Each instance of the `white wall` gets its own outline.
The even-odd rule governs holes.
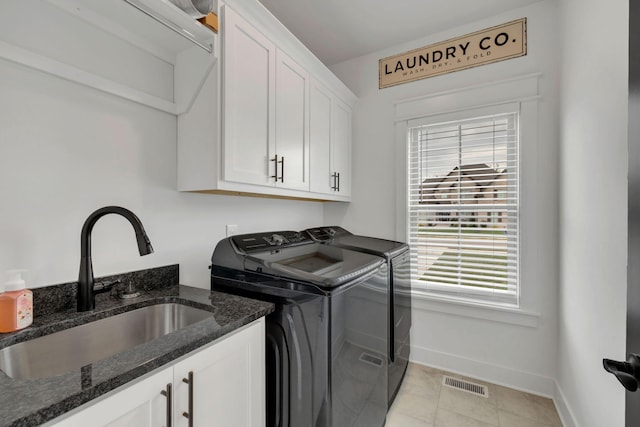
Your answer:
[[[0,274],[11,268],[27,268],[29,284],[34,287],[77,280],[80,255],[80,231],[86,217],[97,208],[108,205],[119,205],[131,209],[142,220],[156,252],[143,258],[138,255],[133,230],[127,221],[115,215],[104,217],[97,223],[93,235],[93,262],[96,276],[179,263],[181,283],[207,288],[209,284],[208,267],[215,243],[225,236],[225,224],[238,224],[239,233],[280,229],[302,229],[320,224],[322,220],[322,205],[318,203],[184,193],[176,192],[176,117],[7,62],[0,61]]]
[[[388,238],[404,238],[396,233],[395,223],[402,220],[395,209],[402,211],[404,200],[396,201],[396,182],[405,178],[396,176],[395,157],[398,143],[394,134],[395,102],[411,98],[493,82],[533,73],[541,73],[537,139],[524,141],[522,164],[523,207],[521,215],[522,235],[522,311],[540,314],[533,317],[533,326],[525,326],[511,323],[516,318],[495,316],[489,312],[452,305],[414,301],[412,337],[412,360],[546,395],[553,395],[556,362],[558,269],[557,232],[557,126],[558,46],[557,5],[555,1],[545,1],[408,43],[338,64],[331,69],[360,97],[354,114],[353,179],[353,202],[349,205],[325,205],[325,224],[337,223],[354,232]],[[528,56],[380,90],[378,88],[378,59],[507,22],[522,17],[528,18]]]
[[[561,158],[560,165],[560,251],[561,257],[558,359],[558,381],[560,390],[574,415],[577,425],[585,427],[624,426],[624,390],[616,380],[602,369],[602,357],[625,360],[627,229],[627,196],[628,4],[626,0],[602,1],[562,0],[561,5],[561,25],[563,29]]]

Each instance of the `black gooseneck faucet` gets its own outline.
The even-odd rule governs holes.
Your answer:
[[[147,255],[153,252],[153,248],[141,222],[136,215],[129,210],[118,206],[108,206],[97,210],[90,215],[86,220],[83,226],[81,234],[81,257],[79,273],[77,296],[77,309],[79,312],[93,310],[95,306],[94,277],[92,268],[91,247],[91,232],[96,222],[103,216],[110,213],[121,215],[129,221],[135,230],[139,252],[141,256]]]

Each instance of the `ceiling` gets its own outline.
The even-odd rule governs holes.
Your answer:
[[[327,66],[405,42],[425,37],[431,34],[502,13],[541,0],[401,0],[397,1],[381,0],[259,0],[275,16]]]

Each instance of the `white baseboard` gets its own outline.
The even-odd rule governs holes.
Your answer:
[[[554,396],[553,398],[556,408],[564,427],[578,427],[575,416],[568,405],[563,392],[559,385],[558,385],[556,381],[555,385]]]
[[[553,399],[557,388],[553,378],[500,366],[426,348],[417,347],[412,345],[410,361],[417,363],[430,366],[436,368],[511,388]]]

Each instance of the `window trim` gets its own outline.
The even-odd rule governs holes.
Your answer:
[[[536,286],[540,276],[545,276],[540,271],[538,252],[543,241],[536,238],[538,234],[535,204],[536,197],[540,196],[539,189],[536,185],[539,168],[538,164],[539,102],[541,98],[539,91],[541,73],[531,73],[501,80],[465,86],[430,94],[395,100],[395,167],[396,173],[395,194],[396,218],[395,239],[402,241],[407,241],[406,229],[407,153],[407,120],[430,116],[459,113],[468,110],[519,102],[521,106],[520,131],[522,142],[520,146],[520,157],[523,161],[520,170],[521,205],[520,214],[520,291],[519,306],[507,308],[493,304],[469,304],[465,302],[453,301],[440,297],[432,297],[413,291],[415,309],[439,312],[449,305],[452,313],[461,314],[468,311],[468,316],[493,321],[496,315],[501,316],[505,323],[522,324],[520,320],[510,320],[513,316],[504,317],[500,314],[506,310],[512,313],[519,313],[524,319],[539,316],[539,306],[542,302],[541,290]],[[441,308],[431,309],[435,306]]]
[[[458,298],[454,299],[443,296],[435,295],[428,295],[420,293],[412,292],[412,306],[416,309],[450,315],[455,315],[472,318],[480,319],[532,328],[537,328],[540,316],[538,312],[530,311],[518,307],[498,305],[477,301],[471,301]]]
[[[520,213],[520,196],[521,190],[518,178],[517,201],[516,199],[518,229],[516,235],[516,261],[517,271],[515,295],[494,296],[488,291],[471,287],[457,292],[446,286],[431,285],[431,289],[421,288],[411,290],[415,294],[422,294],[426,296],[460,302],[468,302],[497,307],[518,308],[520,303],[521,284],[520,231],[519,217]],[[411,136],[409,134],[409,130],[416,127],[458,122],[505,114],[517,114],[516,152],[517,176],[520,172],[520,145],[521,137],[519,123],[521,115],[521,102],[512,102],[498,105],[465,109],[460,111],[433,115],[407,120],[406,129],[405,170],[408,170],[410,159]],[[404,205],[406,209],[404,213],[406,218],[405,227],[405,234],[408,241],[410,234],[409,210],[407,200],[405,196]],[[405,192],[407,192],[411,185],[409,174],[406,172],[406,187]]]

